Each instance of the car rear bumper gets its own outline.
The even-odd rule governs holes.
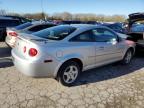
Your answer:
[[[55,63],[47,63],[35,62],[24,59],[16,55],[12,49],[12,54],[13,62],[15,66],[18,70],[19,71],[24,74],[31,77],[46,77],[55,78],[56,76],[54,73],[56,68]]]

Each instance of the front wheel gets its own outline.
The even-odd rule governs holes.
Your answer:
[[[60,69],[59,71],[59,75],[58,78],[60,82],[61,83],[65,86],[72,86],[76,81],[77,80],[80,73],[80,68],[78,64],[79,63],[73,62],[75,61],[71,61],[64,63]]]
[[[133,54],[132,50],[129,49],[126,53],[122,61],[122,64],[129,64],[131,62],[133,55]]]

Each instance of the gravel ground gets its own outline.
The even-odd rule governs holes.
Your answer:
[[[123,66],[117,63],[109,65],[99,68],[87,71],[82,73],[78,81],[75,86],[71,87],[65,87],[53,79],[47,78],[34,78],[28,77],[18,72],[11,61],[10,52],[11,49],[6,46],[5,43],[0,42],[0,47],[0,108],[56,108],[54,107],[63,108],[91,108],[144,108],[144,56],[134,58],[131,64],[127,66]]]

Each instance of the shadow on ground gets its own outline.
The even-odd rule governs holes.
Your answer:
[[[79,79],[74,86],[76,86],[88,84],[102,81],[111,79],[119,77],[125,75],[132,73],[140,69],[144,68],[144,56],[142,55],[140,56],[138,56],[134,57],[134,58],[131,63],[130,65],[122,65],[118,63],[116,63],[109,65],[98,68],[97,68],[90,70],[86,71],[82,73],[81,74],[79,78]]]
[[[11,48],[10,48],[6,46],[4,47],[0,47],[0,68],[4,68],[13,66],[13,64],[11,58],[10,59],[11,53]]]
[[[11,55],[11,48],[7,47],[3,47],[1,48],[0,46],[0,58],[5,57],[10,57]]]

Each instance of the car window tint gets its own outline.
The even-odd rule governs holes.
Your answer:
[[[44,29],[55,26],[56,25],[50,24],[46,24],[48,25],[43,25],[43,29]]]
[[[75,31],[76,29],[77,28],[73,27],[67,25],[63,26],[65,25],[61,26],[57,26],[48,28],[37,32],[33,33],[33,35],[43,38],[53,40],[62,40],[63,39]]]
[[[48,25],[38,25],[33,27],[28,30],[30,31],[34,31],[34,32],[38,31],[51,27],[55,26],[51,24],[46,24]]]
[[[122,30],[122,28],[118,25],[110,25],[109,27],[114,30],[118,32],[121,32]]]
[[[121,28],[115,25],[110,25],[107,27],[110,27],[112,29],[119,29]]]
[[[95,41],[94,36],[92,32],[93,31],[87,31],[83,33],[82,33],[77,36],[76,36],[71,39],[70,40],[70,41],[77,42],[94,42]]]
[[[93,30],[93,34],[95,35],[96,42],[111,42],[111,41],[116,39],[117,41],[117,35],[110,31],[110,30],[103,28],[98,28]]]
[[[38,25],[33,27],[32,26],[29,30],[29,31],[33,31],[34,32],[39,31],[43,29],[43,25]]]

